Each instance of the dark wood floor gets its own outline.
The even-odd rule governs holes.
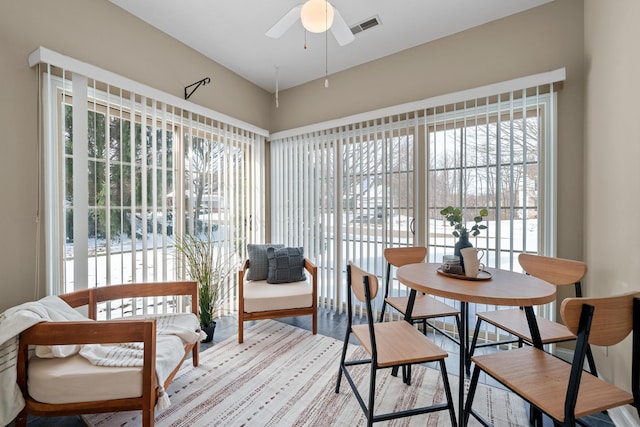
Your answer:
[[[327,336],[340,340],[344,339],[347,323],[346,314],[337,314],[329,310],[319,309],[318,318],[318,333]],[[201,351],[205,351],[222,341],[237,334],[237,317],[229,316],[217,320],[213,343],[201,344]],[[70,416],[72,417],[51,417],[47,418],[35,417],[30,417],[28,423],[29,427],[85,427],[84,423],[80,417]],[[447,363],[448,372],[453,375],[458,375],[458,358],[459,348],[454,342],[437,333],[429,332],[429,337],[450,353]],[[594,427],[613,427],[614,425],[608,416],[604,414],[588,417],[589,424]],[[278,320],[286,323],[306,329],[311,331],[311,320],[309,316],[282,319]],[[480,379],[482,381],[495,386],[500,386],[492,382],[490,378]],[[545,419],[545,427],[554,425],[549,419]],[[253,322],[245,322],[245,328],[250,327]],[[496,351],[490,348],[486,348],[482,351]],[[8,426],[13,427],[13,423]]]

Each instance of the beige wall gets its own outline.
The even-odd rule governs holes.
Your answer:
[[[585,258],[589,266],[587,294],[596,296],[616,294],[640,290],[640,246],[634,244],[640,222],[640,133],[638,129],[638,98],[640,94],[640,56],[637,43],[640,38],[640,27],[636,19],[640,16],[640,3],[636,0],[617,0],[613,3],[599,0],[585,0],[585,173],[584,177],[585,193],[584,211]],[[607,352],[601,349],[596,352],[597,364],[602,374],[619,385],[630,389],[631,341],[629,338],[625,344],[611,349]]]
[[[186,86],[209,75],[214,83],[201,87],[189,100],[263,128],[268,128],[270,94],[132,16],[106,0],[11,0],[0,3],[0,140],[0,237],[0,312],[11,306],[42,296],[44,276],[42,242],[38,243],[36,218],[38,193],[37,98],[37,76],[35,70],[28,67],[27,58],[32,51],[42,46],[119,74],[182,98]]]
[[[272,117],[270,130],[274,132],[413,101],[555,69],[567,66],[568,82],[581,84],[583,31],[582,0],[557,0],[549,4],[429,43],[329,76],[330,87],[324,88],[324,78],[279,93],[279,109],[271,103]],[[581,92],[580,88],[569,86],[570,93]]]

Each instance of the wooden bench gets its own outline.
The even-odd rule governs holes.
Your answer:
[[[159,387],[156,374],[156,319],[121,319],[97,321],[45,322],[34,325],[20,334],[17,367],[17,381],[27,404],[15,420],[16,426],[26,426],[28,414],[43,416],[57,416],[120,411],[142,410],[143,426],[154,426],[154,410],[158,397]],[[33,398],[28,386],[29,362],[28,347],[35,345],[112,344],[130,342],[142,342],[144,347],[144,363],[141,375],[141,395],[136,397],[116,398],[83,402],[57,403],[42,403]],[[97,320],[98,304],[102,302],[132,298],[176,296],[191,296],[191,312],[197,317],[197,298],[198,292],[197,281],[181,282],[143,283],[101,287],[78,291],[60,296],[66,303],[75,308],[87,306],[89,319]],[[184,356],[171,372],[162,386],[166,390],[182,364],[191,351],[193,367],[198,365],[199,339],[191,344],[184,345]],[[110,367],[96,367],[103,369],[113,369]]]

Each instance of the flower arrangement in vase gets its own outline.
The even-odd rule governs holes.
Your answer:
[[[455,208],[451,206],[447,206],[446,208],[440,211],[440,212],[454,229],[452,235],[459,238],[454,247],[454,255],[458,256],[464,272],[464,266],[460,250],[464,248],[473,246],[469,240],[470,235],[474,237],[478,236],[482,230],[487,229],[487,225],[480,224],[488,215],[488,211],[486,208],[482,208],[477,216],[473,218],[474,224],[471,228],[467,228],[466,222],[464,222],[461,208]]]

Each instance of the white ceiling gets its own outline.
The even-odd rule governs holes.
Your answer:
[[[307,33],[305,50],[305,32],[299,20],[278,39],[269,38],[264,34],[295,5],[302,4],[303,0],[109,0],[127,11],[250,81],[270,92],[276,92],[276,67],[280,91],[323,77],[325,73],[325,56],[329,75],[400,51],[547,3],[553,0],[332,0],[331,4],[337,9],[350,28],[377,15],[382,24],[355,35],[355,41],[341,47],[331,35]],[[327,41],[327,54],[325,55],[325,37]],[[215,74],[212,79],[215,85]]]

